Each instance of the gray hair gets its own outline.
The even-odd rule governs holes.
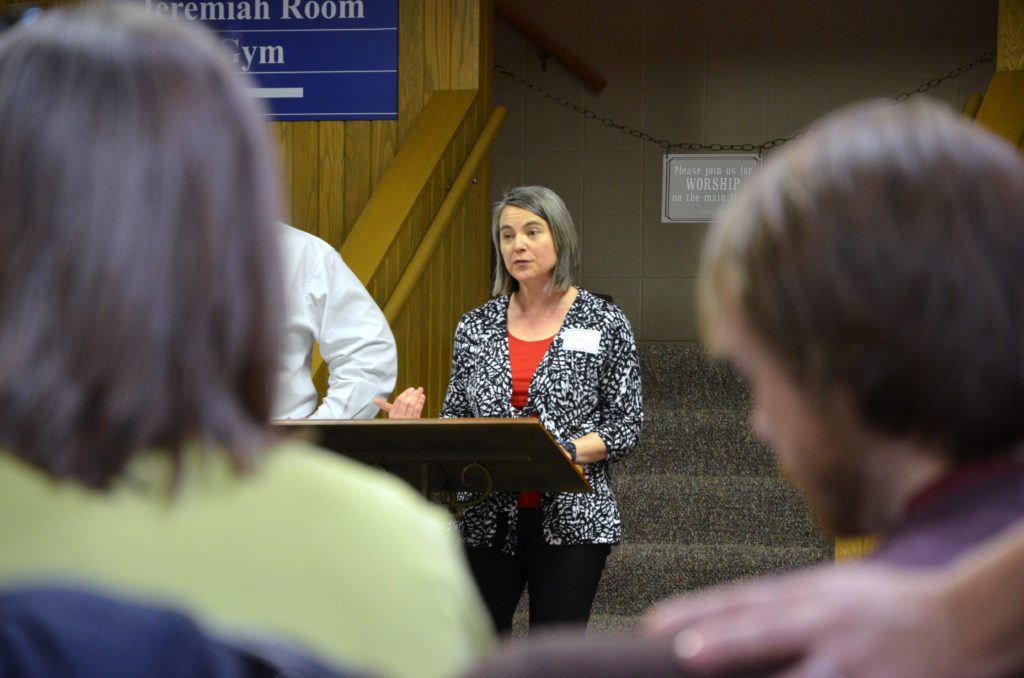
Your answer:
[[[495,249],[495,276],[492,292],[494,296],[510,294],[518,289],[518,283],[509,273],[505,267],[501,252],[499,235],[501,214],[506,207],[518,207],[526,210],[545,220],[549,226],[555,245],[557,258],[550,286],[563,292],[575,283],[575,276],[579,263],[579,244],[572,218],[562,199],[552,190],[543,186],[522,186],[508,189],[494,205],[492,212],[492,239]]]

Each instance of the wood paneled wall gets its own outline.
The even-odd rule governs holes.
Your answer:
[[[1000,0],[999,7],[998,39],[997,50],[997,70],[1002,71],[1020,70],[1024,67],[1024,0]]]
[[[462,89],[479,90],[479,118],[481,126],[490,102],[490,27],[493,21],[493,10],[490,0],[399,0],[399,64],[398,121],[312,121],[271,123],[279,147],[285,202],[285,219],[340,248],[366,205],[432,92],[440,90]]]

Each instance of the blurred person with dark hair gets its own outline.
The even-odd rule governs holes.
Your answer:
[[[140,8],[109,6],[49,12],[0,36],[0,509],[0,584],[10,587],[49,577],[123,589],[166,601],[221,627],[261,629],[294,639],[331,660],[395,676],[449,675],[488,646],[492,632],[445,512],[427,505],[399,480],[302,443],[276,439],[267,428],[281,331],[277,175],[260,111],[214,38],[196,26],[150,17]]]
[[[772,447],[783,470],[803,492],[824,529],[833,535],[879,534],[882,542],[870,561],[914,568],[946,565],[1024,518],[1024,214],[1024,157],[1010,145],[934,104],[920,101],[902,105],[867,104],[827,117],[814,131],[776,154],[724,212],[705,245],[700,286],[701,323],[710,349],[727,358],[753,386],[753,430]],[[853,644],[822,667],[814,655],[801,667],[810,672],[834,669],[834,675],[876,675]],[[681,632],[695,619],[689,599],[661,606],[652,625],[663,632]],[[731,621],[734,629],[776,622],[739,611]],[[857,588],[856,570],[832,580],[820,574],[826,586]],[[809,578],[779,582],[788,590],[816,590]],[[831,610],[812,595],[794,609]]]
[[[1024,191],[1024,157],[998,137],[969,125],[935,103],[918,101],[903,105],[868,104],[827,117],[813,132],[779,152],[727,208],[706,242],[699,290],[702,325],[710,350],[728,359],[752,386],[754,431],[773,448],[781,468],[806,497],[826,532],[842,536],[876,533],[884,538],[875,560],[916,566],[943,564],[1024,516]]]

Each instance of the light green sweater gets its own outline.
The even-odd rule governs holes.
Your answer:
[[[169,464],[161,454],[141,455],[112,493],[98,493],[67,482],[58,484],[7,454],[0,453],[0,586],[9,587],[21,581],[57,578],[92,584],[184,609],[210,624],[229,630],[271,632],[297,643],[326,659],[396,677],[452,676],[494,643],[492,628],[444,511],[425,502],[402,482],[366,466],[299,443],[284,443],[270,451],[257,472],[242,478],[232,472],[223,453],[205,459],[196,451],[190,452],[180,488],[173,496],[166,492]]]

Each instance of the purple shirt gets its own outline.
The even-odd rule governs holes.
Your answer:
[[[1005,457],[996,460],[963,468],[932,485],[911,502],[905,518],[871,557],[873,561],[889,564],[921,567],[945,565],[978,544],[999,533],[1024,518],[1024,459],[1017,457]]]

